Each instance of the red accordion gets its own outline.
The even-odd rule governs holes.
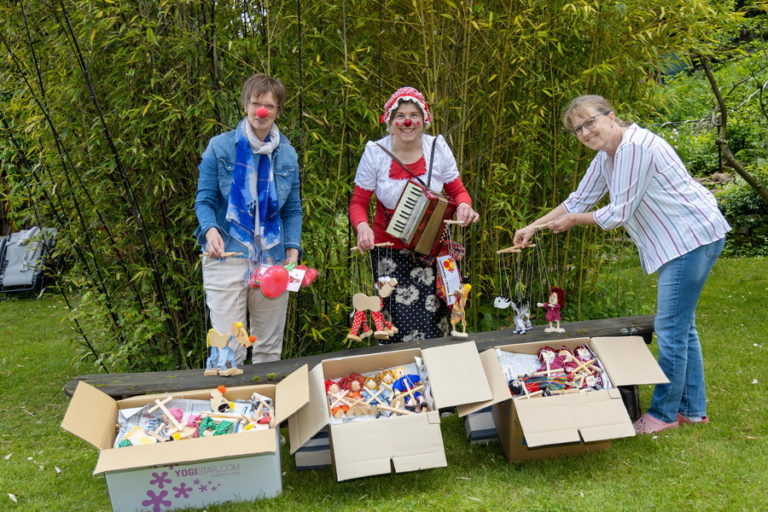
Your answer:
[[[405,247],[418,253],[433,256],[437,255],[446,227],[443,221],[452,218],[457,206],[455,202],[444,196],[434,193],[417,181],[409,180],[401,195],[396,208],[386,229],[386,233],[401,240]]]

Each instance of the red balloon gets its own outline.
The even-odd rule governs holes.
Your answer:
[[[305,274],[301,284],[302,287],[306,287],[310,285],[315,281],[318,276],[318,271],[313,268],[308,268]]]
[[[263,119],[268,117],[269,113],[269,111],[264,107],[258,107],[255,112],[256,116]]]
[[[266,270],[261,281],[261,290],[265,297],[272,298],[276,298],[286,291],[289,279],[289,273],[287,269],[280,265],[275,265]]]

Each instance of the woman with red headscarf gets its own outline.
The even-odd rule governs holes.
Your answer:
[[[472,201],[461,180],[453,153],[443,137],[423,133],[433,119],[424,95],[413,87],[404,87],[397,90],[386,103],[380,121],[388,126],[389,134],[380,140],[367,143],[355,177],[355,187],[349,209],[350,221],[355,229],[360,250],[372,250],[373,275],[376,281],[385,277],[396,278],[398,285],[391,297],[384,301],[384,313],[398,329],[398,333],[381,343],[392,343],[425,339],[444,336],[449,332],[448,307],[438,296],[436,287],[437,271],[434,259],[421,256],[405,248],[401,241],[385,233],[388,222],[409,179],[424,176],[433,192],[446,194],[457,204],[456,219],[464,226],[477,221],[480,215],[472,209]],[[376,207],[372,227],[369,222],[368,209],[372,195],[376,195]],[[393,243],[389,248],[373,247],[384,242]],[[404,163],[409,169],[404,169],[400,162]]]

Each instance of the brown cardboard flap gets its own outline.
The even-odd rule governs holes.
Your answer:
[[[527,445],[529,448],[540,446],[582,441],[590,442],[634,436],[634,430],[620,396],[606,391],[593,391],[584,393],[528,399],[516,399],[514,402]]]
[[[275,423],[278,424],[294,414],[301,408],[305,406],[309,400],[308,366],[305,364],[277,384],[275,394]]]
[[[180,464],[205,460],[242,456],[275,451],[277,446],[277,438],[278,432],[275,428],[255,431],[243,432],[237,434],[189,439],[178,442],[169,442],[146,445],[106,449],[101,451],[93,474],[99,473],[158,465]]]
[[[431,411],[426,413],[372,420],[338,424],[332,424],[330,428],[331,442],[333,449],[334,465],[338,481],[367,476],[390,473],[393,467],[397,472],[446,466],[438,411]]]
[[[648,349],[642,337],[636,336],[620,336],[616,337],[596,337],[591,339],[591,345],[594,351],[604,366],[614,386],[669,383],[669,381]]]
[[[485,373],[486,379],[489,385],[492,395],[491,400],[458,406],[457,409],[458,414],[461,418],[466,415],[480,410],[491,405],[507,400],[512,396],[507,382],[500,364],[499,364],[495,349],[490,349],[478,354]]]
[[[62,422],[61,427],[96,447],[102,449],[111,447],[117,431],[117,403],[109,396],[86,382],[80,381],[74,393]]]
[[[492,396],[488,382],[474,342],[456,344],[422,350],[423,360],[427,368],[432,394],[437,408],[453,407],[464,404],[490,400]]]
[[[548,397],[544,398],[522,399],[513,401],[515,406],[524,436],[526,444],[529,448],[546,445],[579,442],[581,438],[578,431],[578,426],[572,415],[571,404],[562,402],[558,397]]]
[[[307,405],[301,409],[295,414],[289,417],[288,422],[289,426],[290,454],[294,453],[326,425],[329,417],[328,405],[325,390],[322,364],[317,364],[308,374],[308,393],[309,399]]]

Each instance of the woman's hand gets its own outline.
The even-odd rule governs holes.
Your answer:
[[[286,255],[285,259],[282,264],[284,266],[288,266],[288,265],[297,263],[299,255],[299,250],[295,248],[287,248],[285,251]]]
[[[539,229],[535,224],[532,224],[527,226],[516,231],[513,241],[513,245],[517,247],[526,247],[531,239]]]
[[[367,222],[361,222],[356,226],[357,234],[357,246],[360,251],[364,251],[369,250],[374,247],[374,234],[372,229]]]
[[[479,214],[473,210],[471,206],[467,203],[462,202],[457,207],[455,216],[457,221],[459,221],[462,226],[466,226],[470,224],[479,220]]]
[[[205,233],[206,243],[205,250],[210,258],[219,258],[224,251],[224,243],[220,233],[216,227],[212,227]]]
[[[558,233],[566,231],[577,225],[576,218],[575,214],[567,213],[562,215],[551,221],[548,226],[554,233]]]

